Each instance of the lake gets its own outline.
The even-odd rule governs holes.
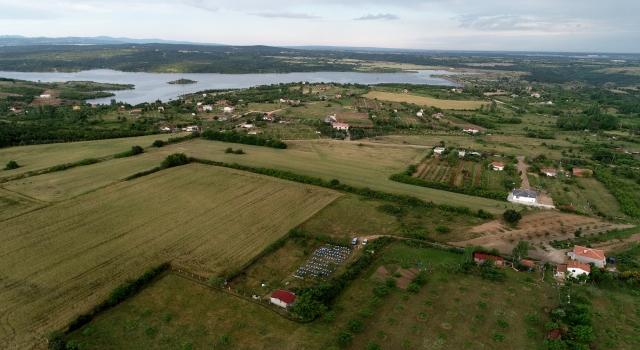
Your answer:
[[[450,75],[461,74],[440,70],[424,70],[408,73],[369,73],[347,72],[315,72],[272,74],[227,74],[205,73],[157,73],[127,72],[101,69],[71,73],[15,72],[0,72],[0,77],[43,82],[89,81],[104,83],[135,84],[135,90],[114,91],[115,97],[88,100],[89,103],[109,103],[112,98],[135,105],[139,103],[161,100],[165,102],[184,94],[210,89],[230,89],[245,88],[260,85],[265,85],[306,81],[311,83],[332,82],[344,84],[349,83],[367,84],[390,83],[401,83],[458,86],[457,84],[441,78],[432,77],[432,75]],[[194,84],[180,85],[167,83],[181,78],[189,79],[199,82]]]

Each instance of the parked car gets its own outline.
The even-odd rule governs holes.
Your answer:
[[[362,242],[362,245],[366,245],[368,243],[368,239],[365,238]]]
[[[356,245],[358,241],[358,240],[357,236],[356,238],[353,238],[351,243],[352,245]]]

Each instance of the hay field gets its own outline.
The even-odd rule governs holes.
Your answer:
[[[85,312],[107,296],[108,292],[127,279],[136,277],[150,267],[168,261],[208,277],[236,269],[290,229],[300,224],[339,196],[337,192],[223,168],[192,164],[163,171],[131,181],[121,183],[5,221],[0,228],[3,251],[0,255],[0,343],[8,347],[28,347],[40,342],[49,331],[61,328],[80,313]]]
[[[143,154],[132,157],[113,159],[86,166],[81,166],[62,171],[19,179],[3,183],[0,187],[38,200],[49,202],[55,202],[73,198],[88,192],[93,191],[120,181],[128,176],[157,167],[170,152],[166,147],[158,149],[151,149]]]
[[[73,162],[88,158],[99,158],[109,156],[121,152],[129,150],[132,146],[138,145],[144,147],[150,146],[154,140],[166,140],[171,137],[182,136],[184,134],[160,134],[146,136],[116,139],[51,144],[23,146],[4,148],[0,149],[0,163],[2,167],[11,160],[17,161],[21,168],[7,171],[0,170],[0,177],[12,176],[30,171],[38,170],[60,164]]]
[[[204,140],[197,140],[193,142],[171,145],[172,152],[183,152],[189,156],[255,167],[264,167],[290,171],[297,173],[318,177],[326,180],[337,179],[344,183],[361,187],[367,187],[392,193],[411,195],[433,202],[468,206],[475,210],[482,209],[498,214],[504,212],[505,208],[515,207],[507,202],[503,202],[404,184],[388,180],[389,175],[404,171],[409,164],[417,163],[427,154],[427,149],[420,147],[409,147],[405,145],[379,145],[368,143],[350,142],[327,140],[313,140],[287,141],[288,149],[284,150]],[[244,149],[245,155],[225,154],[224,150],[228,147]]]
[[[23,196],[0,188],[0,222],[36,209],[46,205],[46,204],[34,199]]]
[[[474,110],[487,103],[482,101],[470,101],[448,100],[444,100],[427,97],[411,95],[412,94],[404,94],[375,91],[371,91],[361,97],[394,102],[404,102],[411,103],[422,106],[431,106],[444,109],[463,110]]]

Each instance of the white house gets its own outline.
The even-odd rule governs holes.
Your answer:
[[[606,258],[603,250],[584,247],[575,245],[572,252],[566,254],[573,260],[582,262],[588,264],[592,262],[599,268],[604,268],[606,264]]]
[[[423,110],[421,110],[417,112],[416,115],[416,116],[421,117],[423,116]]]
[[[531,97],[537,98],[539,98],[542,96],[538,93],[533,93],[532,92]]]
[[[275,305],[279,306],[283,308],[287,308],[289,306],[293,305],[294,302],[296,298],[296,295],[290,292],[281,290],[277,290],[270,298],[270,302]]]
[[[243,128],[253,128],[254,126],[253,124],[247,123],[242,123],[240,126]]]
[[[333,122],[332,125],[332,126],[334,129],[343,130],[347,130],[349,129],[349,125],[344,123],[337,122]]]
[[[580,261],[572,260],[567,262],[567,271],[566,273],[567,277],[576,277],[582,274],[590,275],[590,265]]]
[[[442,152],[444,152],[446,148],[444,147],[435,147],[434,150],[434,154],[442,154]]]
[[[205,105],[201,108],[205,111],[211,111],[213,110],[213,106],[211,105]]]
[[[466,151],[464,150],[459,150],[458,152],[459,158],[463,158],[466,154]]]
[[[38,97],[47,99],[51,98],[51,94],[42,94]]]
[[[199,127],[197,126],[188,126],[185,131],[190,132],[197,132],[199,131]]]
[[[504,169],[505,164],[502,162],[492,162],[490,165],[490,167],[494,170],[503,171]]]
[[[529,203],[536,203],[537,201],[537,194],[535,191],[529,190],[525,190],[517,189],[512,192],[514,202],[515,201]]]
[[[249,132],[248,130],[248,135],[255,135],[262,134],[262,131],[260,130],[250,130]]]
[[[463,133],[464,132],[471,134],[475,134],[479,132],[479,130],[474,128],[466,128],[468,129],[463,129]]]
[[[158,109],[158,111],[164,111],[164,107],[163,106],[159,106]]]
[[[231,106],[227,106],[223,108],[224,113],[225,112],[229,112],[230,113],[234,111],[235,109],[235,107]]]
[[[280,101],[282,103],[289,103],[290,101],[290,99],[288,98],[281,98]]]

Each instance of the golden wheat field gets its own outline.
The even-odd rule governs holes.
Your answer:
[[[41,207],[46,205],[46,203],[11,192],[4,189],[0,188],[0,222],[9,218],[26,213],[27,212]]]
[[[430,106],[443,109],[462,110],[474,110],[480,107],[481,105],[487,103],[480,101],[470,101],[448,100],[444,100],[421,96],[417,96],[403,93],[404,94],[377,91],[371,91],[361,97],[394,102],[403,102],[412,103],[421,106]]]
[[[3,249],[0,253],[0,341],[4,348],[26,348],[42,342],[49,331],[62,328],[80,313],[85,312],[105,298],[111,290],[128,279],[135,278],[147,269],[167,261],[208,277],[235,270],[289,230],[309,218],[341,195],[333,191],[213,166],[192,164],[166,170],[131,181],[123,182],[4,221],[0,227],[0,235]]]

